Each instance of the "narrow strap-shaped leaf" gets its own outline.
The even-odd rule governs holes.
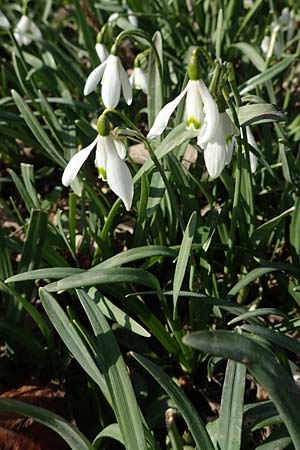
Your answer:
[[[128,371],[113,333],[106,320],[94,301],[84,290],[77,290],[78,297],[90,321],[99,346],[99,352],[103,359],[107,372],[104,376],[109,379],[109,384],[111,391],[111,395],[115,409],[115,413],[120,427],[122,437],[127,450],[137,449],[142,450],[146,450],[146,444],[141,416],[134,392],[128,375]]]
[[[300,390],[286,371],[272,354],[263,347],[249,338],[239,334],[220,330],[215,332],[199,331],[184,337],[183,342],[199,350],[225,358],[229,358],[246,365],[249,370],[257,380],[268,392],[283,420],[289,432],[296,450],[300,450]]]
[[[191,216],[185,230],[179,252],[176,266],[175,271],[173,285],[173,317],[175,318],[177,315],[177,303],[179,292],[181,288],[184,277],[186,270],[187,264],[190,256],[191,248],[195,232],[197,220],[197,215],[195,210]]]
[[[147,359],[140,355],[132,352],[133,357],[151,374],[167,393],[175,404],[186,422],[192,435],[198,450],[215,450],[208,433],[200,417],[192,404],[185,395],[183,391],[174,383],[162,369]]]
[[[110,395],[104,379],[93,359],[82,340],[76,331],[72,323],[67,316],[54,297],[43,288],[40,288],[39,292],[42,303],[45,310],[54,327],[69,350],[88,375],[92,378],[99,387],[109,403],[111,403]]]
[[[68,444],[72,450],[93,450],[91,443],[83,435],[64,419],[51,411],[29,404],[12,399],[0,398],[0,411],[5,412],[12,412],[29,417],[50,428],[62,437]]]
[[[220,411],[218,423],[218,443],[221,450],[240,450],[241,444],[243,417],[243,412],[244,396],[246,373],[246,366],[231,360],[228,360],[223,387]]]

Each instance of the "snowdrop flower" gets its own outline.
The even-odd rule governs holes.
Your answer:
[[[189,129],[199,131],[197,139],[198,145],[203,145],[213,138],[217,130],[219,117],[218,106],[203,81],[200,74],[200,68],[197,57],[197,48],[194,52],[188,67],[189,80],[184,90],[172,101],[163,107],[157,116],[151,129],[148,134],[148,138],[153,138],[162,134],[167,125],[171,115],[182,99],[186,96],[185,108],[186,128]]]
[[[246,135],[248,144],[256,150],[258,151],[258,147],[255,140],[251,130],[249,126],[247,126],[246,129]],[[249,150],[250,168],[252,173],[255,173],[257,168],[257,158],[255,154]],[[242,128],[241,130],[241,135],[243,138]]]
[[[25,46],[30,45],[32,41],[37,41],[42,39],[42,35],[40,30],[36,24],[35,25],[34,21],[27,16],[23,14],[16,26],[14,33],[14,35],[17,41],[20,46],[25,45]]]
[[[129,23],[131,24],[133,28],[138,28],[138,21],[136,16],[134,15],[132,10],[128,7],[127,8],[127,14]]]
[[[95,164],[98,170],[99,178],[106,180],[111,189],[123,202],[127,211],[129,211],[131,207],[133,195],[133,183],[131,174],[125,162],[123,161],[126,155],[126,150],[124,145],[121,141],[114,138],[110,128],[110,124],[108,119],[104,112],[99,118],[97,124],[97,128],[98,134],[91,144],[84,148],[74,155],[65,168],[62,178],[62,185],[69,186],[76,177],[80,169],[92,151],[96,146]]]
[[[138,22],[137,18],[134,14],[132,10],[126,5],[124,5],[124,11],[127,16],[128,21],[133,28],[138,28]],[[120,16],[120,13],[116,12],[114,12],[109,16],[108,21],[109,24],[113,24]]]
[[[10,23],[6,16],[0,11],[0,28],[4,29],[6,30],[10,28]]]
[[[85,84],[84,91],[84,95],[87,95],[93,92],[102,78],[102,85],[101,94],[103,102],[106,108],[113,109],[118,105],[120,99],[121,89],[122,88],[123,95],[127,104],[130,105],[132,101],[132,90],[127,73],[123,67],[120,58],[112,52],[104,62],[103,62],[91,72]]]
[[[109,57],[109,53],[105,45],[99,42],[100,43],[96,43],[95,48],[97,54],[101,63],[102,63]]]
[[[133,88],[141,90],[146,94],[148,93],[148,85],[146,75],[142,68],[139,66],[139,62],[137,57],[135,60],[134,67],[133,71],[129,79],[130,83],[132,87]]]
[[[239,132],[225,111],[219,114],[219,120],[217,130],[211,139],[206,143],[201,146],[204,148],[204,159],[207,170],[212,179],[220,176],[226,164],[230,162],[232,157],[234,142],[234,136],[239,134]]]

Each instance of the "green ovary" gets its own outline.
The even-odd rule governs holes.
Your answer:
[[[107,178],[106,170],[103,168],[99,167],[97,168],[98,170],[98,177],[102,179],[104,182]]]
[[[186,128],[192,130],[199,130],[201,128],[202,124],[202,123],[197,120],[192,116],[190,117],[189,117],[187,121]]]

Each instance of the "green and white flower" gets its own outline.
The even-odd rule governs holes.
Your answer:
[[[87,95],[94,91],[102,78],[102,85],[101,94],[103,102],[106,108],[113,109],[118,105],[120,98],[122,88],[124,98],[127,104],[130,105],[132,101],[132,88],[127,74],[118,56],[114,54],[110,54],[107,59],[94,69],[90,74],[85,84],[84,91],[84,95]]]
[[[38,41],[42,39],[42,35],[40,30],[33,20],[31,19],[26,15],[22,15],[22,16],[17,24],[15,29],[14,31],[14,35],[17,41],[20,46],[25,45],[25,46],[29,45],[34,41]]]
[[[185,88],[175,99],[164,106],[157,116],[151,129],[148,134],[148,138],[153,138],[162,134],[165,129],[172,114],[183,98],[186,96],[185,107],[185,112],[186,128],[197,131],[199,130],[197,141],[198,145],[203,145],[213,138],[217,130],[219,118],[218,108],[216,103],[205,84],[200,75],[200,70],[196,55],[194,53],[188,66],[188,70],[189,80]]]
[[[124,144],[113,136],[108,119],[104,113],[99,118],[97,124],[98,135],[91,144],[84,148],[74,155],[65,168],[62,178],[62,184],[67,187],[73,182],[82,166],[94,148],[96,147],[95,162],[98,172],[99,178],[106,180],[111,189],[123,202],[127,211],[129,211],[131,207],[133,195],[133,182],[131,174],[127,166],[124,161],[126,154],[126,150]]]
[[[136,89],[141,90],[146,94],[148,93],[148,87],[147,78],[145,73],[141,67],[134,67],[133,71],[129,79],[131,86]]]

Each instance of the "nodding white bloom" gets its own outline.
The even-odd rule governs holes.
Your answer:
[[[239,131],[225,112],[219,114],[219,120],[217,129],[213,137],[206,143],[201,146],[204,148],[204,158],[206,167],[209,174],[212,178],[216,178],[220,176],[226,164],[227,164],[231,161],[234,144],[234,136],[238,135]]]
[[[123,161],[126,155],[126,150],[123,143],[115,138],[110,130],[110,125],[105,113],[98,118],[97,126],[98,134],[94,141],[74,155],[65,168],[62,178],[62,185],[69,186],[76,177],[80,169],[92,151],[96,146],[95,164],[98,170],[99,178],[106,180],[111,189],[123,202],[127,211],[129,211],[131,207],[133,195],[133,182],[131,174],[125,162]]]
[[[245,9],[249,9],[253,7],[253,0],[244,0],[243,3],[244,10]]]
[[[109,57],[109,53],[105,45],[101,43],[96,43],[95,48],[96,51],[100,61],[102,63]]]
[[[20,46],[25,45],[25,46],[30,45],[32,41],[37,41],[42,39],[42,35],[40,30],[33,20],[28,17],[29,16],[23,15],[22,16],[16,26],[16,27],[14,31],[14,35],[17,41]]]
[[[102,85],[101,94],[103,102],[106,108],[113,109],[118,105],[120,99],[121,87],[126,104],[130,105],[132,101],[132,88],[127,74],[121,63],[120,58],[114,54],[110,54],[107,59],[94,69],[89,75],[84,88],[84,95],[87,95],[93,92],[102,78]]]
[[[246,128],[246,135],[248,144],[256,150],[258,151],[258,147],[255,140],[250,127],[248,125]],[[251,150],[249,150],[250,168],[252,173],[255,173],[257,168],[257,158]],[[241,130],[241,136],[243,136],[242,129]]]
[[[6,16],[0,11],[0,28],[5,29],[6,29],[6,30],[10,28],[10,23]]]
[[[142,68],[138,67],[134,67],[133,71],[129,79],[130,83],[132,87],[133,88],[141,90],[146,94],[148,93],[148,85],[146,75]]]
[[[197,59],[197,54],[194,52],[188,67],[189,80],[184,90],[172,101],[163,107],[156,117],[153,125],[148,134],[148,138],[153,138],[162,134],[167,125],[171,115],[186,94],[185,110],[186,129],[199,130],[197,141],[198,145],[202,145],[212,139],[217,130],[219,118],[218,108],[216,103],[202,79],[200,75],[200,68]]]
[[[128,7],[127,8],[127,14],[129,23],[131,24],[133,28],[138,28],[138,20],[136,16],[134,14],[132,10]]]
[[[134,28],[138,28],[138,22],[137,18],[134,14],[132,10],[126,5],[124,5],[124,11],[127,16],[128,21],[130,25]],[[111,14],[108,19],[108,23],[112,24],[114,22],[122,15],[119,14],[121,13],[115,12]]]

